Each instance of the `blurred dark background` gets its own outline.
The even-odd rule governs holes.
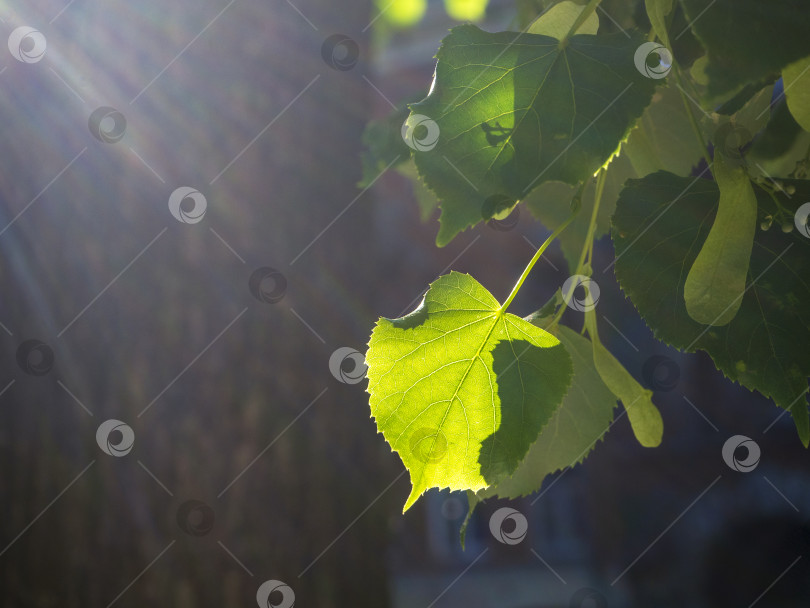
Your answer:
[[[361,135],[367,121],[428,90],[437,43],[454,22],[442,1],[425,2],[418,27],[401,28],[424,3],[307,0],[158,2],[36,0],[0,3],[0,32],[31,25],[48,41],[43,59],[26,63],[0,52],[0,351],[5,362],[0,379],[0,600],[3,606],[251,606],[264,580],[288,584],[299,606],[439,607],[666,606],[810,606],[810,465],[787,416],[763,398],[726,382],[704,355],[682,356],[656,343],[604,269],[613,255],[607,238],[597,248],[604,339],[632,373],[656,389],[667,429],[661,449],[645,450],[635,442],[626,419],[618,421],[585,464],[551,477],[536,496],[509,503],[529,519],[529,536],[516,547],[498,544],[488,530],[489,515],[503,503],[483,504],[470,523],[466,552],[459,547],[458,530],[467,508],[465,495],[431,491],[403,517],[408,477],[370,420],[365,383],[351,380],[352,364],[332,357],[339,347],[363,352],[374,320],[413,309],[428,283],[450,268],[470,273],[502,299],[547,231],[524,211],[510,230],[481,225],[442,249],[435,248],[436,218],[422,224],[409,179],[389,171],[369,191],[359,190]],[[514,306],[527,315],[567,279],[565,259],[555,247]],[[726,439],[746,434],[762,448],[761,464],[751,473],[734,472],[720,456]],[[183,185],[199,190],[208,204],[201,222],[183,224],[168,211],[170,194]],[[490,29],[515,27],[516,4],[491,1],[484,22]],[[99,141],[89,120],[98,107],[115,108],[102,127],[115,141]],[[324,42],[337,33],[351,39],[348,56],[326,56]],[[118,420],[107,444],[96,436],[100,424]],[[264,599],[268,606],[288,605],[282,589]],[[538,10],[531,2],[518,2],[517,11]]]

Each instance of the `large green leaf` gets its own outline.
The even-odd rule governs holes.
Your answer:
[[[573,360],[573,378],[572,385],[559,408],[529,450],[525,458],[512,475],[499,483],[477,493],[479,500],[491,497],[513,498],[528,495],[538,490],[547,475],[581,462],[589,453],[609,428],[613,419],[613,412],[616,406],[616,398],[605,385],[595,370],[591,342],[566,326],[557,326],[555,333]]]
[[[557,338],[519,317],[503,312],[497,300],[469,275],[454,272],[433,282],[418,309],[401,319],[380,319],[372,332],[367,358],[371,411],[382,434],[409,470],[413,489],[403,509],[407,509],[430,487],[448,487],[452,490],[481,490],[512,473],[560,404],[571,382],[572,360]]]
[[[426,125],[423,116],[437,124],[439,135],[434,147],[415,152],[417,168],[428,186],[435,191],[442,204],[441,227],[436,243],[447,244],[457,233],[515,204],[540,183],[556,179],[573,185],[590,177],[613,154],[650,99],[656,80],[641,75],[634,63],[634,53],[643,40],[640,34],[574,35],[565,44],[548,36],[513,32],[487,33],[470,24],[452,29],[439,50],[434,82],[427,99],[411,105],[412,119]]]
[[[658,339],[686,351],[705,350],[727,377],[771,398],[781,407],[791,409],[803,442],[807,445],[810,435],[805,398],[810,372],[810,293],[810,240],[796,230],[786,233],[776,228],[756,233],[747,278],[747,285],[740,308],[733,320],[723,327],[704,326],[692,320],[687,313],[683,295],[686,276],[707,236],[716,214],[720,194],[715,181],[682,177],[659,171],[640,180],[628,180],[617,204],[612,233],[616,251],[615,271],[620,284]],[[779,197],[780,203],[791,214],[810,197],[810,181],[784,180],[785,185],[796,189],[793,198]],[[757,187],[756,194],[760,217],[777,212],[770,197]]]
[[[709,79],[709,95],[714,97],[733,92],[748,84],[778,73],[787,65],[810,54],[810,13],[806,0],[681,0],[691,27],[706,49],[708,58],[706,73]],[[673,37],[681,34],[672,30]]]

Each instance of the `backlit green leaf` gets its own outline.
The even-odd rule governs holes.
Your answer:
[[[427,99],[411,105],[416,164],[420,174],[442,203],[441,228],[436,242],[443,246],[461,231],[513,205],[539,184],[554,179],[574,185],[592,176],[615,151],[650,99],[656,80],[643,76],[634,63],[634,53],[643,40],[640,34],[574,35],[564,44],[548,36],[513,32],[487,33],[472,25],[456,27],[444,40],[439,51],[434,83]]]
[[[532,23],[528,30],[529,33],[548,36],[558,39],[563,39],[568,33],[585,7],[570,0],[564,0],[553,6]],[[599,17],[594,11],[576,31],[580,34],[596,34],[599,27]]]
[[[445,486],[453,490],[481,490],[512,473],[560,404],[571,382],[572,360],[557,338],[520,318],[502,311],[496,299],[470,276],[454,272],[433,282],[417,310],[399,319],[380,319],[373,331],[366,356],[371,411],[379,430],[409,470],[413,487],[404,507],[406,511],[426,489]]]

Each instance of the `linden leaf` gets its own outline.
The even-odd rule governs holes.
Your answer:
[[[571,381],[572,360],[557,338],[517,316],[503,312],[497,300],[471,276],[454,272],[432,282],[419,308],[400,319],[380,319],[373,330],[366,358],[371,411],[379,430],[410,472],[412,490],[403,509],[409,509],[423,492],[432,487],[476,491],[489,486],[513,472],[561,402]]]
[[[713,97],[735,92],[744,86],[780,72],[785,66],[810,54],[810,14],[805,0],[681,0],[690,26],[707,51],[706,75],[708,79],[709,95]],[[675,35],[680,36],[683,30]]]
[[[477,493],[477,500],[497,496],[504,498],[515,498],[531,494],[540,488],[545,476],[583,461],[611,425],[617,399],[604,383],[595,369],[591,342],[566,326],[557,326],[556,334],[573,359],[573,375],[572,385],[558,410],[530,448],[525,458],[512,475],[499,483]]]
[[[780,407],[791,410],[803,443],[807,445],[810,438],[806,398],[810,368],[810,306],[810,240],[803,230],[782,231],[777,228],[756,231],[747,276],[747,283],[739,310],[732,321],[721,327],[702,325],[693,320],[687,312],[683,294],[688,270],[693,264],[717,214],[720,192],[715,181],[681,177],[662,171],[638,180],[628,180],[617,204],[612,233],[616,254],[615,272],[620,284],[658,339],[685,351],[705,350],[727,377],[774,400]],[[792,197],[777,195],[782,209],[792,214],[810,197],[810,182],[802,180],[782,180],[787,188],[796,189]],[[780,213],[768,193],[755,189],[760,219]]]
[[[598,35],[577,34],[564,42],[548,36],[513,32],[487,33],[470,24],[452,29],[439,50],[434,82],[428,97],[411,107],[412,113],[405,131],[421,176],[441,201],[442,212],[437,243],[443,246],[462,230],[513,206],[544,181],[557,180],[574,185],[592,176],[612,155],[649,102],[657,80],[643,75],[635,65],[635,52],[644,40],[639,32]]]

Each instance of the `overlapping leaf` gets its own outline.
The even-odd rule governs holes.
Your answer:
[[[631,133],[622,149],[628,157],[637,173],[641,176],[663,169],[679,174],[688,174],[702,157],[702,147],[696,137],[691,125],[679,91],[674,84],[656,90],[651,103],[645,110],[635,129]]]
[[[797,230],[787,233],[777,229],[756,232],[746,287],[739,311],[731,322],[721,328],[699,324],[688,316],[684,301],[684,285],[687,275],[710,230],[718,207],[719,191],[714,181],[676,176],[665,172],[659,172],[638,180],[629,180],[618,201],[612,233],[616,251],[616,274],[623,289],[660,340],[686,351],[706,350],[726,376],[775,400],[778,405],[791,410],[803,442],[807,445],[809,438],[806,398],[810,366],[810,239]],[[782,207],[792,214],[805,201],[810,200],[810,181],[784,180],[785,185],[796,189],[793,198],[779,197]],[[760,214],[776,212],[769,196],[759,189],[755,189]]]
[[[409,471],[413,488],[405,506],[406,511],[428,487],[480,490],[512,473],[560,404],[571,382],[572,360],[557,338],[521,318],[502,312],[496,299],[470,276],[454,272],[433,282],[417,310],[401,319],[380,319],[372,332],[367,358],[371,412],[379,429]]]
[[[810,55],[810,14],[806,0],[681,0],[691,27],[706,49],[708,61],[706,72],[708,78],[709,95],[716,96],[734,92],[747,84],[759,81],[771,75],[776,75],[788,64]]]
[[[605,385],[595,369],[591,342],[566,326],[558,326],[555,332],[573,360],[573,377],[572,384],[561,405],[530,448],[525,458],[511,476],[497,484],[477,493],[479,500],[495,496],[505,498],[514,498],[531,494],[540,488],[544,478],[550,474],[581,462],[594,447],[611,425],[616,404],[616,398]]]
[[[421,115],[436,123],[440,132],[434,148],[414,153],[420,174],[441,201],[442,213],[437,244],[445,245],[459,232],[516,203],[542,182],[553,180],[574,184],[590,177],[614,152],[650,100],[656,81],[641,74],[634,64],[634,53],[643,40],[640,34],[574,35],[564,43],[548,36],[512,32],[488,33],[468,24],[452,30],[440,47],[433,86],[427,98],[411,106],[412,116]]]

